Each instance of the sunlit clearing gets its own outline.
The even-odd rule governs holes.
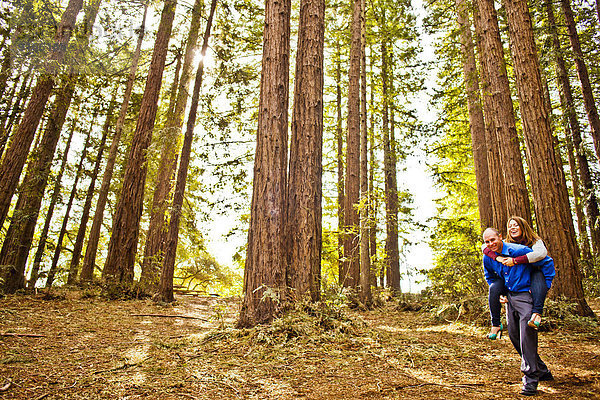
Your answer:
[[[124,357],[128,364],[138,364],[144,361],[148,356],[148,346],[141,346],[143,347],[133,348],[124,353]]]

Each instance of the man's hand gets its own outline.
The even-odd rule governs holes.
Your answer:
[[[508,257],[498,256],[496,257],[496,261],[497,261],[503,264],[508,260]]]
[[[502,261],[500,261],[503,265],[511,267],[515,265],[514,260],[512,257],[506,257],[505,259],[504,257]]]
[[[499,299],[500,303],[504,304],[508,303],[508,298],[504,295],[500,295]]]

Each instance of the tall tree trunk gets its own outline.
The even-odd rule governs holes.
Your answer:
[[[52,287],[57,272],[59,272],[58,267],[58,263],[62,250],[62,243],[66,232],[71,210],[77,191],[78,183],[84,172],[84,163],[87,156],[87,152],[93,131],[98,110],[97,108],[96,108],[92,117],[90,127],[87,133],[85,141],[77,167],[72,189],[67,203],[62,225],[60,230],[52,260],[51,266],[47,276],[46,285],[47,288]]]
[[[552,38],[555,56],[557,78],[560,90],[560,101],[570,129],[567,129],[567,143],[572,146],[576,157],[576,167],[572,168],[573,186],[574,191],[578,188],[576,184],[577,177],[577,169],[579,169],[579,174],[583,188],[583,196],[591,230],[592,242],[595,255],[600,255],[600,213],[592,177],[581,134],[581,129],[575,108],[575,103],[565,61],[562,55],[562,50],[552,4],[550,0],[545,0],[544,4],[547,12],[549,27]],[[583,254],[586,255],[589,250],[589,243],[587,243],[587,230],[580,230],[580,236]],[[578,215],[578,223],[584,222],[584,218]],[[576,195],[576,205],[578,203]]]
[[[490,79],[488,76],[490,70],[487,57],[483,56],[485,49],[482,39],[483,33],[482,21],[476,4],[473,5],[473,18],[476,34],[476,41],[481,67],[480,73],[481,79],[481,89],[482,93],[485,129],[485,137],[487,152],[487,166],[491,201],[492,219],[492,226],[502,230],[508,218],[508,209],[506,203],[506,187],[503,173],[501,168],[499,147],[493,115],[494,104],[491,94]]]
[[[21,81],[22,71],[17,68],[15,76],[9,90],[4,99],[0,98],[0,100],[5,100],[5,106],[3,111],[0,115],[0,129],[4,127],[10,113],[9,111],[12,109],[13,99],[16,101],[15,94],[16,96],[18,86]],[[4,130],[0,130],[0,139],[1,141],[4,134]],[[0,150],[0,158],[2,153]]]
[[[553,285],[554,296],[563,296],[577,302],[580,314],[590,316],[594,315],[584,297],[581,274],[577,261],[579,257],[568,199],[566,184],[555,154],[549,111],[542,96],[544,92],[530,14],[525,0],[504,0],[507,15],[510,39],[521,113],[534,201],[537,219],[537,225],[540,236],[544,238],[555,261],[556,275]]]
[[[395,111],[394,102],[390,101],[390,118],[389,157],[388,175],[390,192],[387,199],[389,202],[386,206],[390,211],[387,221],[388,225],[386,240],[386,254],[388,254],[388,275],[390,286],[396,293],[401,293],[401,280],[399,260],[399,224],[398,220],[399,208],[399,204],[397,184],[397,152],[395,136]],[[395,95],[393,65],[393,55],[390,54],[388,83],[392,101]]]
[[[42,259],[44,255],[53,214],[61,192],[62,184],[62,179],[67,163],[68,155],[74,133],[77,123],[77,118],[73,118],[64,150],[62,156],[60,169],[55,179],[55,183],[53,188],[53,192],[48,209],[46,214],[44,226],[40,234],[40,238],[38,242],[38,246],[35,254],[32,268],[29,280],[27,285],[29,289],[34,289],[39,277],[39,271]]]
[[[51,52],[44,67],[46,71],[38,79],[20,124],[12,139],[0,166],[0,226],[2,226],[6,217],[23,168],[33,139],[47,102],[55,83],[54,78],[64,57],[71,34],[75,27],[75,20],[83,4],[83,0],[70,0],[63,14],[55,35]]]
[[[179,229],[179,225],[183,204],[187,176],[191,153],[194,131],[196,122],[200,91],[202,86],[204,66],[204,59],[208,46],[213,18],[218,0],[212,0],[210,12],[208,18],[204,35],[200,61],[196,75],[185,135],[181,153],[181,159],[179,167],[170,218],[165,250],[165,256],[161,276],[158,299],[167,302],[171,302],[174,300],[173,293],[173,280]]]
[[[186,44],[181,75],[178,83],[172,91],[177,93],[174,109],[168,116],[165,128],[164,140],[160,158],[159,171],[157,177],[145,247],[140,282],[141,287],[149,292],[157,289],[162,261],[165,232],[168,228],[165,224],[165,214],[167,209],[168,197],[172,187],[172,180],[177,164],[177,147],[178,139],[181,134],[186,106],[189,96],[189,88],[193,70],[193,62],[196,51],[200,27],[201,14],[203,5],[203,0],[196,0],[192,12],[192,18]]]
[[[345,195],[344,168],[343,135],[342,105],[341,70],[341,46],[339,37],[336,42],[336,68],[335,72],[336,90],[336,109],[337,119],[336,123],[337,155],[337,197],[338,237],[338,280],[341,285],[348,273],[348,264],[343,259],[344,255],[345,227],[344,209]]]
[[[582,51],[574,17],[570,2],[570,0],[561,0],[561,6],[565,17],[569,38],[573,52],[576,68],[580,82],[585,107],[590,127],[594,145],[597,157],[600,158],[600,119],[594,97],[592,88],[590,82],[588,70],[584,59],[584,55]]]
[[[53,157],[75,88],[75,77],[69,75],[65,80],[64,85],[59,91],[47,125],[40,143],[35,149],[31,158],[32,162],[28,166],[9,228],[5,237],[0,254],[0,265],[10,268],[4,275],[5,279],[4,283],[5,291],[11,293],[25,286],[24,273],[29,252],[33,239],[36,224],[48,179]]]
[[[481,26],[480,32],[481,48],[479,53],[481,58],[487,58],[482,64],[487,70],[485,75],[489,86],[490,105],[492,106],[491,115],[496,132],[496,136],[500,155],[500,164],[494,166],[495,169],[500,165],[504,175],[507,215],[519,215],[531,223],[531,212],[521,156],[515,123],[514,111],[506,68],[503,48],[498,25],[497,15],[493,0],[477,0],[478,9]],[[497,225],[501,230],[506,224],[505,220]],[[492,187],[499,182],[490,182]]]
[[[287,301],[286,284],[286,246],[285,242],[286,216],[288,119],[289,89],[290,17],[291,1],[287,1],[265,0],[265,20],[256,152],[254,169],[253,188],[248,236],[247,253],[244,276],[244,297],[238,326],[250,326],[272,320],[282,304]]]
[[[11,111],[5,124],[0,127],[0,160],[4,154],[4,151],[12,131],[12,127],[17,124],[22,113],[21,103],[26,99],[30,92],[32,83],[34,79],[34,75],[32,72],[32,66],[30,66],[28,71],[25,75],[17,97],[14,103],[11,107]]]
[[[322,148],[323,142],[324,28],[325,0],[301,0],[296,65],[294,97],[291,132],[288,186],[287,229],[289,252],[288,286],[294,290],[297,299],[309,295],[314,302],[320,299],[322,229]]]
[[[369,250],[370,242],[369,231],[369,208],[368,165],[368,138],[367,115],[367,108],[366,49],[366,28],[365,13],[366,5],[365,0],[362,0],[361,9],[361,98],[361,107],[360,126],[361,130],[360,151],[361,156],[360,163],[360,190],[361,194],[360,223],[360,297],[363,304],[370,306],[372,302],[371,287],[371,266]]]
[[[383,287],[383,275],[382,271],[378,271],[374,268],[378,265],[377,252],[377,220],[378,198],[376,191],[374,176],[377,165],[377,161],[375,157],[375,100],[374,98],[375,88],[373,68],[373,62],[371,62],[371,69],[370,73],[371,77],[370,104],[371,111],[369,133],[370,148],[369,149],[369,176],[368,181],[369,189],[369,202],[368,206],[369,214],[369,247],[370,261],[372,266],[373,274],[372,284],[377,287],[377,277],[379,276],[381,280],[380,286]],[[371,54],[374,54],[371,48]]]
[[[474,45],[471,33],[471,26],[467,4],[465,0],[456,0],[457,19],[459,24],[463,70],[468,107],[472,149],[476,181],[480,226],[482,230],[493,225],[493,213],[492,204],[494,200],[491,195],[490,182],[490,176],[488,171],[487,148],[485,124],[481,102],[479,82],[474,50]]]
[[[389,238],[390,228],[391,211],[389,207],[390,204],[391,186],[390,161],[391,155],[389,124],[389,63],[387,38],[383,37],[381,41],[381,56],[382,60],[381,65],[382,97],[383,102],[382,107],[382,129],[383,147],[384,169],[385,210],[386,234],[384,266],[382,268],[382,276],[385,275],[386,286],[391,287],[389,271],[390,260],[388,238]],[[381,26],[385,26],[385,14],[382,14]]]
[[[128,162],[125,170],[122,193],[117,203],[108,249],[108,253],[102,276],[110,285],[127,286],[133,284],[135,256],[137,248],[140,221],[143,205],[144,190],[147,170],[146,153],[151,141],[158,105],[158,100],[169,42],[176,8],[176,0],[165,0],[163,9],[154,47],[153,55],[145,88],[135,132],[133,136]]]
[[[104,216],[104,212],[109,192],[119,145],[135,79],[138,64],[141,52],[141,47],[143,42],[148,5],[145,3],[142,21],[138,35],[137,44],[134,53],[118,118],[116,124],[114,133],[109,151],[96,206],[85,255],[80,278],[81,282],[91,281],[93,277],[93,273],[96,263],[96,259],[101,228]]]
[[[343,286],[356,288],[359,284],[360,262],[359,229],[360,229],[359,212],[358,208],[360,199],[360,74],[361,52],[361,30],[362,0],[352,0],[351,45],[350,50],[348,90],[348,115],[345,186],[345,232],[344,255],[348,273],[344,278]]]
[[[573,199],[577,220],[577,225],[579,236],[578,242],[581,250],[581,258],[589,262],[592,258],[588,233],[587,230],[587,219],[583,210],[583,206],[584,200],[582,199],[580,187],[581,187],[581,182],[579,175],[572,138],[571,127],[565,122],[565,140],[567,149],[567,153],[572,183]]]
[[[76,238],[73,248],[73,252],[68,275],[67,284],[75,284],[77,280],[77,276],[79,272],[79,268],[80,260],[85,238],[85,236],[90,214],[90,209],[95,191],[95,187],[103,157],[107,138],[111,124],[116,101],[116,90],[108,106],[105,123],[102,129],[102,136],[98,147],[98,151],[93,170],[92,170],[90,183],[88,187]]]

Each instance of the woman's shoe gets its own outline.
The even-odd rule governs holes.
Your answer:
[[[537,313],[533,313],[531,316],[530,320],[528,322],[528,326],[532,327],[533,329],[538,330],[541,323],[542,319],[541,315]]]
[[[487,335],[487,339],[492,340],[500,339],[504,328],[502,324],[501,323],[499,327],[493,326],[492,327],[492,331]]]

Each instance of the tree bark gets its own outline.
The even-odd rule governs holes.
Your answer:
[[[104,153],[107,138],[111,124],[116,101],[116,91],[115,91],[109,105],[106,115],[105,123],[102,129],[102,136],[98,147],[98,151],[93,169],[91,173],[91,179],[88,187],[76,238],[73,248],[73,252],[70,264],[69,272],[67,280],[67,284],[76,284],[81,255],[84,243],[86,231],[89,219],[91,206],[95,191],[95,187]]]
[[[14,103],[11,107],[11,112],[5,124],[0,127],[0,160],[2,157],[14,125],[17,124],[22,113],[21,103],[27,98],[31,90],[31,86],[35,75],[32,72],[32,66],[30,66],[28,71],[25,75],[17,97]]]
[[[566,22],[570,44],[572,49],[577,72],[580,82],[585,107],[591,131],[593,141],[597,157],[600,159],[600,119],[596,105],[590,81],[588,70],[584,59],[584,55],[582,51],[574,17],[570,2],[570,0],[561,0],[561,6]]]
[[[573,97],[571,85],[562,51],[552,3],[548,0],[545,0],[544,5],[547,12],[549,27],[552,39],[555,55],[556,71],[559,88],[561,104],[568,123],[567,136],[567,145],[572,148],[568,153],[574,152],[576,162],[572,167],[573,190],[579,192],[578,184],[579,178],[583,189],[583,199],[589,220],[593,248],[596,256],[600,255],[600,213],[592,177],[581,134],[581,129],[575,108],[575,101]],[[589,247],[586,225],[580,226],[586,219],[578,214],[578,220],[580,235],[580,242],[582,246],[582,253],[586,259],[590,259],[588,255]],[[575,194],[576,210],[580,203],[581,195]]]
[[[116,124],[114,133],[109,151],[101,185],[99,192],[92,224],[90,231],[80,278],[81,282],[91,281],[93,277],[93,273],[96,263],[96,259],[101,228],[104,216],[104,212],[109,192],[119,145],[135,79],[138,64],[141,52],[141,48],[145,31],[145,26],[148,6],[145,3],[143,16],[138,35],[137,44],[134,53],[118,118]]]
[[[39,271],[41,263],[45,250],[48,238],[48,234],[54,210],[60,196],[62,179],[67,163],[67,159],[73,136],[77,123],[77,119],[74,118],[71,125],[63,154],[59,171],[56,177],[53,192],[45,219],[44,226],[40,234],[40,238],[38,242],[38,246],[35,254],[32,268],[27,286],[30,290],[34,288],[39,278]]]
[[[506,190],[504,176],[501,168],[499,147],[493,115],[494,103],[491,95],[490,80],[488,74],[490,70],[487,57],[483,56],[485,49],[482,39],[483,33],[482,21],[476,4],[473,5],[473,17],[476,34],[476,41],[481,67],[480,73],[481,79],[481,90],[483,101],[483,105],[485,129],[485,138],[487,150],[487,166],[490,191],[492,216],[492,222],[491,226],[503,230],[508,218],[508,209],[506,203]]]
[[[324,28],[325,0],[301,0],[296,65],[293,111],[292,118],[288,185],[287,230],[289,254],[288,286],[294,290],[295,297],[299,299],[308,295],[314,301],[318,301],[320,296],[322,232],[322,148],[323,142]]]
[[[465,86],[467,98],[473,158],[476,181],[478,205],[480,220],[480,226],[482,231],[494,223],[492,204],[494,200],[491,195],[490,182],[490,176],[488,171],[487,146],[484,117],[481,103],[479,81],[475,58],[474,47],[471,31],[471,26],[467,4],[465,0],[456,0],[456,10],[460,33],[461,48]]]
[[[285,244],[287,175],[289,80],[290,28],[291,1],[265,0],[265,19],[256,152],[246,260],[244,276],[244,297],[238,326],[250,326],[271,321],[286,301],[286,248]]]
[[[67,231],[67,227],[70,215],[70,213],[77,191],[78,181],[84,173],[84,163],[87,156],[87,152],[93,131],[98,110],[97,108],[96,108],[92,117],[90,127],[87,133],[84,145],[76,171],[76,173],[69,199],[67,203],[62,225],[60,230],[52,260],[51,266],[47,276],[46,285],[47,288],[52,287],[58,270],[58,263],[62,250],[62,242]]]
[[[2,226],[8,213],[11,201],[17,186],[33,140],[47,102],[55,83],[55,75],[58,71],[59,65],[63,60],[71,34],[74,29],[76,18],[83,5],[83,0],[70,0],[62,16],[54,38],[53,49],[49,55],[43,73],[38,79],[20,124],[12,139],[0,166],[0,226]]]
[[[368,180],[369,188],[369,203],[368,207],[369,211],[369,252],[373,278],[372,279],[372,284],[377,287],[377,278],[379,275],[380,281],[380,286],[383,287],[383,271],[378,271],[374,268],[378,266],[377,251],[377,220],[378,198],[376,191],[374,176],[377,165],[377,161],[375,157],[375,111],[372,111],[370,118],[369,139],[370,143],[369,154],[369,176]],[[373,68],[373,61],[371,64],[371,81],[370,102],[371,110],[375,110],[375,100],[374,98],[375,88]]]
[[[386,239],[386,253],[388,256],[388,275],[390,287],[397,293],[401,293],[401,280],[399,260],[399,224],[398,220],[399,208],[399,204],[397,184],[397,155],[395,135],[395,112],[394,101],[389,102],[390,112],[389,146],[390,150],[388,160],[387,179],[389,179],[389,193],[388,202],[385,207],[389,209],[389,217],[386,221],[388,225]],[[389,89],[388,96],[393,100],[395,96],[393,64],[393,54],[390,54],[388,80]]]
[[[164,233],[169,229],[165,224],[165,215],[168,203],[168,196],[172,189],[172,180],[177,164],[177,147],[178,139],[181,134],[186,106],[189,96],[189,88],[193,70],[193,61],[196,51],[200,27],[201,14],[203,5],[203,0],[196,0],[192,12],[192,17],[184,54],[181,76],[173,92],[177,93],[174,109],[167,118],[163,145],[153,199],[142,267],[142,274],[140,280],[140,286],[149,292],[157,289],[164,250]]]
[[[70,75],[65,78],[64,86],[60,89],[40,143],[35,149],[26,173],[7,233],[0,252],[0,265],[10,268],[5,275],[4,287],[6,293],[12,293],[21,288],[25,287],[25,280],[24,273],[29,252],[33,239],[35,228],[39,214],[44,192],[46,187],[54,154],[60,135],[75,89],[76,79]]]
[[[550,253],[555,260],[556,276],[553,282],[553,296],[563,296],[578,303],[580,315],[593,316],[593,312],[586,301],[583,292],[581,272],[577,263],[579,256],[568,199],[566,184],[555,153],[549,111],[543,96],[544,92],[530,14],[525,0],[504,0],[507,14],[512,56],[514,66],[525,141],[535,209],[537,218],[537,226],[540,236],[544,238]]]
[[[213,18],[217,3],[217,0],[212,0],[211,7],[206,26],[201,53],[201,57],[196,75],[188,119],[181,154],[181,159],[178,172],[176,185],[170,217],[169,226],[165,249],[165,254],[159,288],[158,299],[165,302],[171,302],[174,300],[173,293],[173,280],[179,229],[179,224],[183,203],[188,170],[199,101],[200,92],[202,85],[204,66],[204,59],[208,46]]]
[[[344,257],[347,264],[347,274],[342,282],[344,287],[355,287],[359,286],[360,262],[359,230],[360,226],[359,216],[360,188],[360,74],[361,52],[361,23],[362,7],[361,0],[352,0],[351,42],[349,66],[348,97],[348,114],[345,186],[345,203],[344,207],[345,227]]]
[[[341,285],[348,273],[348,264],[343,259],[344,255],[345,229],[344,206],[345,198],[344,166],[343,137],[342,104],[341,71],[341,47],[339,37],[336,42],[336,68],[335,72],[336,90],[336,105],[337,121],[336,125],[337,153],[337,197],[338,237],[338,280]]]
[[[117,203],[108,250],[108,254],[102,276],[111,286],[128,286],[133,284],[135,256],[138,242],[140,221],[143,205],[144,190],[147,170],[146,153],[151,141],[158,105],[158,100],[173,21],[175,14],[176,0],[165,0],[163,9],[154,47],[154,51],[142,100],[138,119],[124,176],[122,193]]]
[[[361,156],[360,163],[360,190],[361,194],[360,221],[360,297],[363,304],[370,307],[372,302],[371,287],[371,266],[369,250],[370,242],[369,231],[369,208],[368,161],[368,138],[367,115],[367,92],[366,88],[367,84],[366,73],[366,41],[365,0],[362,0],[361,7],[361,69],[360,73],[361,77],[361,107],[360,126],[361,130],[360,151]]]
[[[493,166],[503,170],[506,200],[507,215],[519,215],[531,223],[531,212],[523,168],[523,164],[515,123],[514,111],[504,57],[504,53],[498,25],[497,15],[493,0],[477,0],[478,9],[481,26],[480,40],[481,42],[480,57],[487,60],[481,63],[487,70],[485,75],[488,81],[491,110],[491,116],[494,122],[500,158],[500,164]],[[506,220],[499,221],[498,228],[502,229],[506,224]],[[492,187],[499,182],[490,182]]]

